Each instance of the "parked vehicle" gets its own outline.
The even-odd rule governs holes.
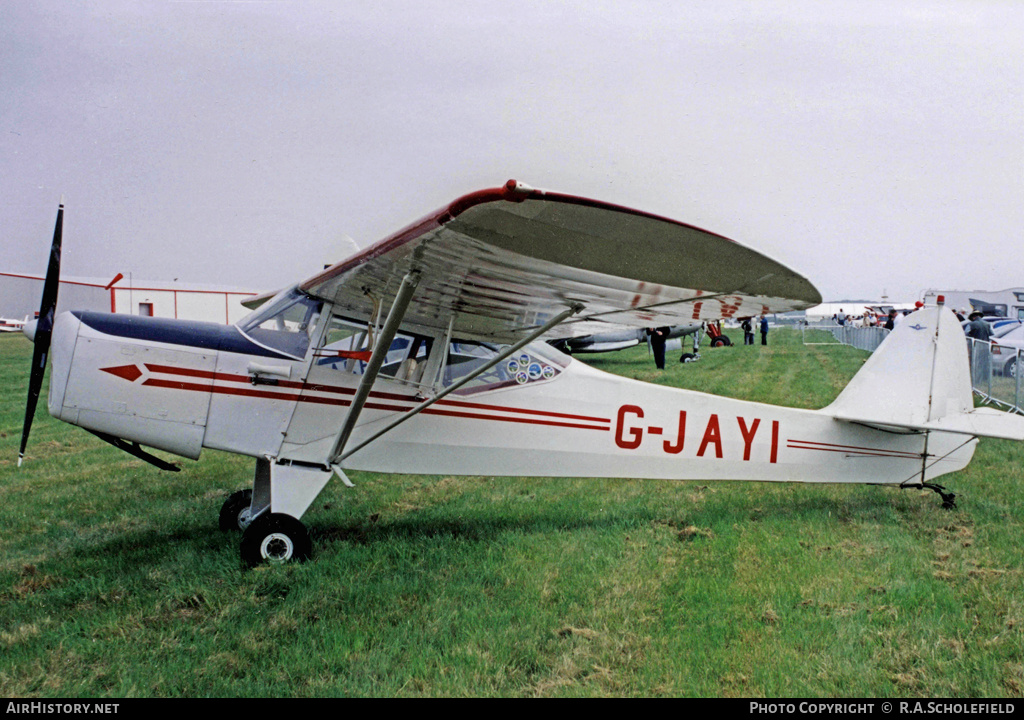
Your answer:
[[[1018,357],[1024,349],[1024,327],[1019,324],[993,336],[991,348],[992,364],[993,370],[1005,376],[1016,377]]]
[[[989,324],[993,331],[994,338],[999,335],[998,331],[1001,330],[1005,333],[1020,327],[1022,323],[1021,320],[1008,318],[1001,316],[984,316],[982,319]],[[961,325],[966,334],[970,324],[970,320],[962,321]]]

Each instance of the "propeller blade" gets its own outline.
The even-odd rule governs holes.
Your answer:
[[[17,465],[21,466],[37,404],[46,367],[58,296],[64,206],[62,201],[59,207],[41,301],[38,321],[34,333],[34,346],[24,424]]]

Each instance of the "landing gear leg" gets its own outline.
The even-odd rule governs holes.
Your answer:
[[[267,458],[257,458],[252,490],[241,491],[231,496],[221,509],[221,527],[228,529],[235,527],[243,531],[240,550],[242,560],[249,568],[264,563],[278,564],[309,559],[311,552],[311,540],[307,530],[300,519],[334,473],[321,466],[282,462]]]

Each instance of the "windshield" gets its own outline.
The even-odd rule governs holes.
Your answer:
[[[296,358],[303,358],[309,346],[310,340],[320,315],[321,301],[311,298],[293,288],[279,294],[238,323],[239,330],[253,341]]]

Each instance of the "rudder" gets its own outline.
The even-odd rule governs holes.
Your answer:
[[[960,323],[951,311],[940,305],[923,308],[905,317],[881,344],[834,402],[822,411],[841,419],[902,427],[923,427],[947,417],[970,412],[974,409],[966,340]]]

